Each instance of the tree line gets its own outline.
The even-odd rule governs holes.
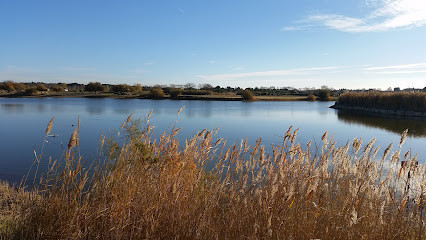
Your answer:
[[[10,81],[5,81],[0,83],[0,92],[12,94],[24,94],[31,95],[46,92],[77,92],[100,93],[129,94],[149,94],[154,98],[161,98],[168,94],[171,98],[176,98],[182,95],[218,95],[225,94],[240,95],[247,100],[253,100],[255,96],[284,96],[289,95],[304,96],[308,96],[308,100],[316,100],[317,98],[327,100],[332,97],[336,97],[345,92],[362,92],[375,90],[377,89],[359,90],[335,89],[325,86],[318,89],[314,88],[305,88],[301,89],[290,87],[257,87],[251,88],[229,87],[213,86],[210,84],[199,84],[198,86],[193,83],[189,83],[182,85],[171,84],[167,85],[144,86],[140,84],[129,85],[127,84],[105,84],[98,82],[89,82],[88,84],[72,83],[45,83],[41,82],[21,83]],[[422,91],[426,92],[426,87],[422,89],[414,89],[417,91]]]

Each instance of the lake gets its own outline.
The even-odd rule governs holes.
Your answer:
[[[320,145],[322,134],[326,131],[333,135],[339,146],[360,136],[364,144],[376,137],[376,146],[380,146],[383,151],[390,143],[394,143],[394,152],[400,140],[400,135],[407,127],[410,131],[403,148],[403,153],[408,150],[419,154],[419,162],[424,163],[426,156],[426,121],[411,119],[401,119],[356,113],[344,112],[329,108],[334,102],[250,102],[228,101],[186,101],[133,99],[129,100],[115,99],[59,98],[0,98],[0,179],[17,183],[26,174],[34,160],[34,149],[39,155],[43,144],[43,138],[47,124],[51,118],[55,117],[51,133],[57,137],[48,137],[45,143],[41,166],[44,170],[49,156],[57,160],[66,148],[70,136],[77,124],[79,114],[81,118],[80,135],[80,151],[84,159],[88,160],[96,158],[99,137],[102,133],[107,136],[115,133],[131,113],[134,118],[144,119],[151,110],[153,111],[150,122],[155,128],[156,136],[173,125],[182,128],[179,139],[185,139],[204,129],[212,130],[220,127],[217,136],[226,138],[229,144],[247,137],[248,143],[252,144],[261,136],[263,145],[270,149],[272,144],[280,144],[281,138],[290,126],[300,129],[298,133],[298,141],[302,146],[310,140]],[[185,107],[178,118],[177,112],[183,106]]]

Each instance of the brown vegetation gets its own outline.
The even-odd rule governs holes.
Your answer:
[[[374,138],[363,147],[359,138],[340,147],[325,133],[322,137],[322,145],[313,151],[309,142],[303,149],[296,141],[297,130],[288,129],[283,138],[282,145],[272,147],[271,154],[267,154],[259,138],[253,146],[249,146],[246,141],[226,147],[226,140],[214,138],[215,131],[202,131],[180,145],[177,136],[180,129],[173,128],[156,139],[152,139],[151,126],[147,125],[142,129],[129,118],[123,123],[120,138],[107,140],[101,138],[99,145],[103,150],[96,167],[90,171],[84,168],[80,157],[76,156],[77,149],[68,148],[66,160],[51,162],[49,170],[42,180],[37,194],[42,197],[21,208],[19,218],[15,219],[4,237],[23,239],[424,239],[425,176],[425,165],[417,163],[416,157],[410,158],[408,153],[400,158],[400,150],[407,132],[402,135],[398,152],[391,153],[390,145],[382,156],[375,158],[378,148],[374,148]],[[215,167],[206,168],[208,162],[213,162]],[[400,164],[401,160],[407,161],[403,168]]]
[[[246,90],[241,91],[240,93],[243,100],[248,101],[252,101],[256,100],[256,99],[254,95],[251,91],[246,89]]]
[[[150,89],[150,97],[155,99],[159,99],[164,98],[165,94],[163,90],[159,87],[154,87]]]
[[[362,92],[360,93],[347,93],[340,95],[338,99],[337,104],[345,106],[371,108],[391,110],[413,111],[426,112],[426,92]]]
[[[307,100],[310,101],[316,101],[316,99],[315,95],[311,94],[310,94],[307,96]]]

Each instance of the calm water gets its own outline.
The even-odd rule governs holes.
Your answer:
[[[26,98],[12,99],[0,98],[0,179],[17,182],[26,174],[34,159],[34,150],[40,152],[47,123],[54,115],[55,119],[51,134],[57,135],[57,137],[50,137],[45,145],[42,162],[47,162],[47,157],[60,158],[70,136],[76,125],[79,113],[81,117],[80,139],[81,153],[87,160],[96,156],[98,139],[102,132],[106,135],[113,134],[130,114],[137,118],[143,118],[152,110],[151,124],[155,126],[157,135],[175,123],[177,127],[183,128],[179,135],[181,139],[191,136],[200,130],[220,128],[217,137],[225,137],[230,143],[247,137],[249,143],[253,144],[258,137],[262,137],[263,144],[270,148],[270,144],[279,144],[282,136],[291,124],[299,129],[298,140],[303,145],[312,139],[318,144],[322,135],[326,131],[334,135],[334,139],[341,145],[360,136],[365,144],[375,136],[376,144],[385,149],[390,142],[398,146],[401,131],[409,127],[410,132],[403,149],[418,153],[420,162],[425,162],[426,152],[426,121],[375,117],[368,115],[347,113],[327,108],[333,103],[327,102],[247,102],[203,101],[139,100],[67,98],[48,98],[38,99]],[[186,107],[177,118],[177,110],[184,106]],[[42,168],[47,165],[42,163]]]

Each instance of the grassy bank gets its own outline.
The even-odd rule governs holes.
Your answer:
[[[78,154],[78,128],[72,133],[64,158],[58,161],[52,161],[37,190],[32,191],[38,198],[27,198],[30,203],[15,209],[17,218],[3,221],[3,237],[22,239],[351,239],[424,239],[426,171],[424,164],[418,165],[414,154],[390,152],[390,145],[381,156],[376,156],[378,148],[374,147],[374,139],[365,144],[359,139],[340,147],[325,133],[322,137],[322,144],[301,146],[296,142],[297,131],[290,128],[284,135],[282,145],[273,147],[268,155],[260,139],[251,147],[244,140],[227,147],[226,140],[214,138],[215,131],[204,130],[191,138],[179,143],[178,137],[179,129],[172,128],[155,140],[152,136],[150,124],[143,127],[133,123],[130,116],[114,139],[100,138],[99,145],[102,153],[89,171]],[[47,135],[53,127],[50,123],[45,131]],[[406,136],[405,131],[401,138],[399,150]],[[207,164],[214,162],[214,167],[206,169]],[[402,169],[401,160],[408,161]]]
[[[361,93],[346,93],[339,96],[336,105],[351,107],[359,107],[380,109],[389,110],[411,111],[422,112],[426,112],[426,92],[363,92]]]

